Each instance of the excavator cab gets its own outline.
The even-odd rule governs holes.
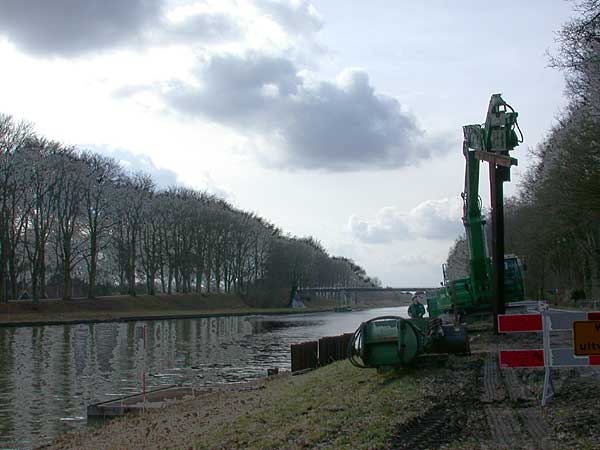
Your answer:
[[[507,303],[524,300],[524,291],[523,274],[524,266],[516,255],[505,255],[504,264],[504,285],[505,299]]]

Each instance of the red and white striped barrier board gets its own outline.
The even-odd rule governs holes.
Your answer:
[[[571,311],[548,309],[540,313],[526,314],[510,314],[498,316],[498,332],[503,333],[528,332],[543,332],[544,349],[503,350],[499,352],[499,368],[529,368],[544,367],[546,371],[542,399],[542,407],[553,394],[550,367],[589,366],[600,366],[600,312]],[[574,339],[573,347],[567,348],[550,348],[550,331],[572,331]]]
[[[538,313],[530,314],[510,314],[498,316],[498,331],[501,333],[526,332],[543,332],[542,314]],[[557,310],[549,309],[546,313],[550,320],[550,331],[568,331],[572,330],[574,321],[579,321],[600,320],[600,312],[570,311]]]
[[[499,352],[499,364],[500,368],[527,368],[544,367],[544,350],[540,349],[525,349],[523,350],[503,350]],[[586,356],[582,357],[574,356],[573,348],[558,348],[551,349],[549,362],[551,367],[597,366],[600,365],[600,356]]]
[[[543,330],[541,313],[537,313],[533,314],[520,314],[498,315],[498,331],[501,333],[526,332],[540,332]]]
[[[499,364],[500,368],[523,368],[544,367],[544,350],[532,349],[534,350],[505,350],[499,352]]]

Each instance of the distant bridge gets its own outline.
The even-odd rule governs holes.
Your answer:
[[[307,297],[310,294],[335,299],[336,303],[336,310],[347,310],[356,305],[359,294],[364,293],[391,293],[396,298],[404,294],[411,294],[415,292],[421,292],[430,291],[436,288],[431,287],[344,287],[310,287],[308,288],[298,288],[297,293],[301,296]],[[404,301],[409,300],[405,296]]]
[[[298,292],[301,294],[307,294],[312,293],[317,295],[321,294],[330,293],[359,292],[407,292],[405,293],[414,292],[419,292],[435,290],[435,287],[384,287],[386,288],[378,287],[311,287],[309,288],[298,288]]]

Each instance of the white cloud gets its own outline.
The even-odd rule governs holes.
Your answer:
[[[114,148],[110,148],[106,146],[79,146],[82,148],[87,148],[114,159],[129,173],[141,173],[150,175],[159,189],[163,189],[174,186],[191,186],[181,179],[176,172],[167,168],[157,166],[153,160],[148,156],[144,154],[137,154],[124,149]],[[207,192],[225,200],[231,200],[233,197],[229,192],[218,185],[211,176],[209,172],[205,170],[198,170],[195,172],[193,188]]]
[[[154,94],[163,101],[168,109],[185,117],[214,122],[229,127],[248,138],[250,147],[264,166],[289,169],[320,169],[332,171],[342,171],[397,168],[415,164],[447,149],[448,143],[444,137],[430,138],[419,126],[415,117],[404,110],[397,99],[378,92],[371,84],[368,76],[363,70],[351,69],[343,71],[334,82],[313,80],[305,77],[290,58],[260,52],[248,52],[244,54],[222,53],[211,55],[195,69],[195,79],[190,82],[177,80],[155,87]],[[147,91],[145,86],[120,89],[119,93]]]
[[[395,261],[392,265],[399,267],[407,267],[424,266],[428,266],[433,263],[435,264],[439,261],[435,260],[431,261],[434,258],[426,256],[422,254],[416,255],[401,255],[396,257]]]
[[[282,26],[288,33],[290,32],[297,34],[311,34],[320,30],[323,25],[323,19],[311,2],[304,0],[281,1],[267,0],[256,0],[256,6]]]
[[[424,202],[407,212],[401,211],[394,207],[385,207],[379,210],[373,220],[365,220],[353,215],[349,220],[348,225],[353,236],[364,243],[377,244],[413,239],[444,240],[451,239],[462,232],[462,205],[460,199],[450,199],[446,198],[439,200],[428,200]]]

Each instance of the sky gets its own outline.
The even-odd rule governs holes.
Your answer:
[[[463,189],[462,125],[483,123],[491,94],[500,92],[518,113],[525,140],[511,155],[520,160],[505,188],[506,195],[514,195],[524,172],[533,161],[529,153],[543,138],[566,103],[562,73],[548,67],[548,53],[555,49],[554,34],[572,15],[572,2],[560,0],[486,2],[464,1],[360,1],[190,0],[0,0],[0,112],[32,122],[41,134],[61,142],[113,156],[128,170],[149,172],[160,186],[178,184],[212,192],[241,209],[255,212],[291,234],[316,237],[332,255],[350,257],[389,287],[434,286],[441,280],[441,267],[454,240],[462,233],[460,193]],[[489,205],[487,167],[482,167],[481,197],[484,206]]]

